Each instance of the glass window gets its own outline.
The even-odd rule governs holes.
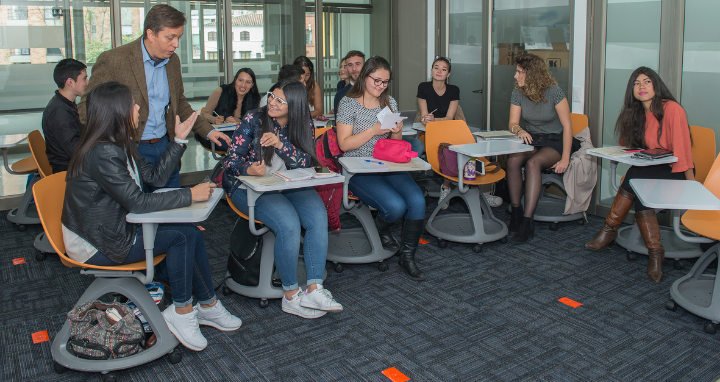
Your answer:
[[[10,20],[28,20],[28,7],[26,6],[11,6],[11,10],[8,14]]]
[[[217,41],[217,36],[216,32],[208,32],[208,41]]]
[[[657,71],[659,62],[660,42],[661,0],[648,0],[641,2],[634,0],[609,0],[607,7],[607,23],[605,59],[605,72],[602,137],[602,146],[615,146],[618,141],[615,135],[615,124],[619,115],[628,81],[632,72],[639,66],[647,66]],[[611,185],[609,165],[609,161],[603,160],[599,187],[601,191],[600,202],[610,204],[616,194]],[[626,172],[627,166],[620,164],[617,170],[618,178]],[[637,15],[642,15],[643,22],[637,23]]]
[[[240,41],[249,41],[250,39],[250,33],[247,31],[243,31],[241,32],[240,33]]]
[[[685,0],[685,18],[681,103],[686,110],[689,123],[693,125],[711,128],[715,131],[717,148],[720,148],[720,125],[717,120],[716,109],[712,106],[712,101],[715,97],[714,90],[720,86],[720,69],[717,65],[720,54],[720,36],[717,29],[717,16],[720,12],[720,2],[709,0]]]

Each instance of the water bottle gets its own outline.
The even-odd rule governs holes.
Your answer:
[[[464,168],[464,180],[472,181],[476,179],[476,158],[471,158],[466,164]]]

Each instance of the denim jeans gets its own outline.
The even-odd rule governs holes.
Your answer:
[[[284,290],[291,291],[298,288],[297,271],[301,233],[301,227],[305,229],[303,245],[303,252],[308,285],[315,284],[322,285],[328,246],[328,231],[327,214],[323,201],[313,188],[302,188],[278,192],[266,192],[257,199],[255,207],[255,217],[275,233],[274,256],[275,264],[278,270]],[[238,188],[234,192],[231,197],[234,204],[244,213],[248,214],[247,190]]]
[[[397,222],[404,216],[410,219],[424,219],[425,213],[425,199],[423,193],[414,181],[408,172],[393,172],[389,173],[356,174],[350,179],[349,190],[363,202],[377,209],[381,218],[389,222]]]
[[[192,294],[193,289],[200,304],[211,304],[216,300],[204,240],[201,232],[196,226],[189,224],[160,224],[157,230],[154,245],[154,255],[166,253],[166,258],[159,264],[158,269],[163,263],[167,270],[167,276],[172,292],[172,299],[176,307],[184,307],[190,305],[193,299]],[[136,240],[123,264],[131,263],[145,260],[142,227],[138,227]],[[85,263],[94,265],[107,266],[118,265],[99,251]]]
[[[420,156],[423,154],[424,150],[424,144],[417,138],[409,136],[403,136],[402,140],[409,142],[411,145],[411,150],[415,152]]]
[[[149,162],[154,165],[157,164],[164,153],[169,143],[167,135],[155,143],[147,143],[141,142],[138,146],[138,153]],[[179,171],[180,169],[179,165],[173,172],[164,187],[159,188],[181,188]],[[157,188],[145,185],[147,191],[151,192],[157,189]]]

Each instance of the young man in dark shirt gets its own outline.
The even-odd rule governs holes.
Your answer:
[[[46,143],[46,151],[53,173],[66,171],[70,160],[78,144],[82,128],[76,103],[76,98],[82,96],[88,84],[86,65],[79,61],[72,59],[62,59],[56,66],[53,74],[54,80],[58,86],[57,91],[44,110],[42,120],[42,128]]]

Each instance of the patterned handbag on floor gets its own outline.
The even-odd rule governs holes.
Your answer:
[[[80,358],[86,359],[101,360],[126,357],[138,353],[144,349],[144,331],[140,322],[126,304],[118,303],[106,304],[96,300],[82,304],[68,313],[68,318],[70,322],[70,337],[67,344],[68,352]]]

